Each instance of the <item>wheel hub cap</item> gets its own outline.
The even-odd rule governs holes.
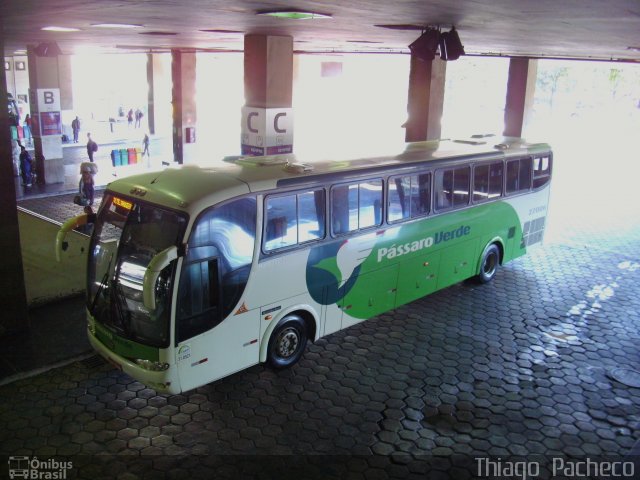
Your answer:
[[[299,341],[299,339],[296,331],[292,329],[286,329],[280,334],[277,345],[277,349],[278,355],[285,358],[290,356],[296,351]]]

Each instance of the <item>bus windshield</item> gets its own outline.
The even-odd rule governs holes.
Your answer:
[[[143,281],[146,268],[153,257],[170,246],[178,245],[184,234],[187,218],[181,214],[106,192],[94,228],[89,252],[88,273],[88,308],[96,321],[113,329],[121,336],[146,345],[160,347],[167,346],[169,341],[170,294],[175,262],[163,270],[155,286],[156,308],[152,311],[147,310],[143,303]]]

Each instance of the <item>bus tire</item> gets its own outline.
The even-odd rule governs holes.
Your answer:
[[[289,315],[275,328],[269,340],[267,355],[267,361],[274,369],[281,369],[289,367],[297,362],[301,357],[306,346],[307,338],[306,326],[304,320],[300,317],[296,315]]]
[[[480,264],[480,269],[476,279],[479,283],[484,284],[490,282],[496,275],[500,261],[500,250],[494,242],[484,250]]]

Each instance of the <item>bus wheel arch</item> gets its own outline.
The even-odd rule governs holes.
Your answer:
[[[309,335],[307,324],[303,317],[294,312],[286,315],[279,321],[269,336],[266,353],[266,360],[272,368],[279,369],[286,368],[296,363],[300,359],[304,352]]]
[[[502,264],[504,256],[504,250],[500,240],[493,240],[487,244],[479,260],[478,272],[475,278],[478,282],[483,284],[491,281],[496,275],[498,268]]]
[[[317,324],[314,315],[310,312],[306,310],[299,310],[292,312],[293,315],[297,315],[301,317],[305,323],[307,335],[307,339],[313,343],[316,338],[316,331],[317,333],[316,326]]]

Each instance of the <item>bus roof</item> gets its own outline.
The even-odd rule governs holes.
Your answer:
[[[442,163],[458,160],[465,161],[471,157],[479,159],[503,158],[507,156],[515,156],[530,155],[541,152],[548,152],[551,148],[546,144],[531,144],[520,138],[506,137],[483,137],[466,140],[442,140],[406,143],[402,152],[378,153],[371,155],[346,155],[342,158],[332,158],[321,153],[311,153],[300,155],[289,154],[260,157],[236,157],[228,161],[241,168],[237,178],[247,183],[252,191],[261,191],[292,186],[354,178],[371,175],[391,169],[413,169],[421,167],[435,167]]]
[[[290,154],[259,157],[228,157],[225,162],[210,167],[192,166],[169,168],[159,172],[136,175],[112,182],[107,188],[125,194],[130,194],[137,189],[144,194],[144,199],[173,208],[186,209],[197,203],[202,202],[202,208],[245,193],[300,186],[317,182],[328,182],[371,175],[393,168],[405,170],[424,166],[435,167],[442,163],[458,160],[463,161],[470,158],[489,159],[549,152],[550,146],[540,143],[532,144],[518,138],[496,137],[485,137],[468,140],[442,140],[408,143],[401,153],[347,156],[343,159],[331,159],[326,155],[318,154],[296,155]]]

